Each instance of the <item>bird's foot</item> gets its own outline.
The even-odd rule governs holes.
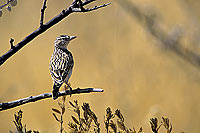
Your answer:
[[[61,92],[57,91],[53,90],[52,92],[53,96],[52,94],[53,100],[56,100],[58,97],[60,93]]]
[[[65,84],[67,84],[67,89],[69,89],[69,94],[71,98],[72,94],[72,91],[71,84],[69,82]]]

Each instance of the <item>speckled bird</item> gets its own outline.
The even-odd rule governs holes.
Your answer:
[[[71,77],[73,67],[74,63],[73,57],[71,52],[67,49],[67,47],[71,40],[75,39],[76,37],[77,36],[60,35],[60,36],[56,38],[55,43],[53,55],[51,57],[50,61],[50,65],[49,70],[50,68],[50,73],[54,83],[53,88],[52,95],[53,93],[53,98],[54,100],[58,98],[59,90],[63,83],[65,83],[68,85],[69,78]]]

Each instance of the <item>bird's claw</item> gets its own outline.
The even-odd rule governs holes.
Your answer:
[[[53,92],[52,98],[53,96],[53,100],[56,100],[60,94],[59,90],[58,92],[54,92],[53,90],[52,94]]]

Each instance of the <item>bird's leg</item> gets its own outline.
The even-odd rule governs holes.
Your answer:
[[[53,89],[52,93],[53,95],[52,96],[54,100],[56,100],[60,94],[59,90],[55,89]]]
[[[71,95],[72,91],[72,90],[70,82],[68,82],[66,83],[67,87],[68,89],[69,87],[69,93],[71,98],[72,93]]]

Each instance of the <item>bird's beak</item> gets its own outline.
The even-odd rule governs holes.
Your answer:
[[[76,36],[70,36],[70,41],[76,38]]]

